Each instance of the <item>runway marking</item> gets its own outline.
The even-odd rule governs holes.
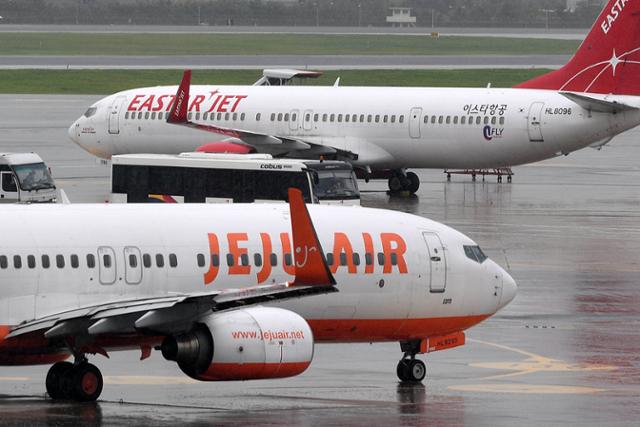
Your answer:
[[[503,345],[475,339],[468,339],[468,341],[486,345],[523,355],[528,358],[519,362],[485,362],[468,364],[472,367],[497,370],[508,370],[513,372],[482,377],[478,380],[491,380],[516,377],[541,372],[562,372],[609,371],[618,369],[614,366],[591,364],[569,363],[564,361],[547,357],[527,351]],[[534,394],[584,394],[604,392],[606,389],[590,387],[540,384],[486,383],[484,384],[474,384],[452,385],[447,388],[456,391],[479,392],[488,392]]]
[[[511,393],[526,394],[590,394],[605,391],[605,389],[601,389],[588,387],[572,386],[542,385],[522,384],[478,384],[474,385],[459,385],[447,387],[450,389],[458,391],[477,392]]]
[[[469,341],[491,346],[505,350],[521,354],[528,357],[526,360],[519,362],[494,362],[472,363],[469,366],[490,369],[516,371],[510,373],[487,376],[479,379],[484,380],[519,376],[539,372],[573,372],[596,371],[611,371],[617,369],[615,366],[592,364],[568,363],[562,360],[550,358],[523,350],[499,344],[473,339],[469,339]]]
[[[178,376],[104,376],[104,384],[119,385],[184,385],[197,383],[197,381],[185,376],[186,377]]]

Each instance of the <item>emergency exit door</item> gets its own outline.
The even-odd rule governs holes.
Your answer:
[[[428,259],[426,264],[430,267],[430,273],[426,276],[430,278],[429,290],[433,293],[445,292],[447,275],[446,270],[446,257],[443,245],[437,234],[430,232],[424,232],[423,235],[427,248],[427,255]]]
[[[415,139],[420,138],[420,122],[422,114],[422,108],[416,107],[411,109],[409,116],[409,129],[410,137]]]
[[[119,123],[120,111],[121,111],[126,100],[126,96],[120,96],[115,99],[111,106],[111,110],[109,116],[109,134],[120,134]]]
[[[541,125],[544,103],[542,102],[535,102],[530,106],[528,118],[528,129],[529,137],[531,142],[540,142],[544,141],[542,131]]]

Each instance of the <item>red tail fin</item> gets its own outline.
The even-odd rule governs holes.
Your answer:
[[[176,94],[176,97],[173,103],[167,122],[170,123],[183,123],[187,121],[187,115],[191,77],[191,70],[185,70],[183,76],[182,80]]]
[[[333,285],[336,283],[328,267],[322,248],[320,244],[314,227],[303,199],[301,191],[291,187],[288,191],[291,219],[294,255],[295,273],[295,278],[294,285]]]
[[[562,68],[520,84],[515,87],[519,88],[543,89],[610,94],[640,95],[640,0],[610,0],[601,13],[585,39],[572,59]]]

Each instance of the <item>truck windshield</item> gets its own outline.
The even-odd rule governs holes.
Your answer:
[[[54,182],[50,174],[48,169],[44,163],[33,163],[35,164],[14,165],[13,169],[16,175],[21,189],[25,191],[42,189],[55,188]]]
[[[314,189],[314,193],[319,200],[344,199],[359,199],[359,193],[356,178],[352,170],[317,170],[318,180]]]

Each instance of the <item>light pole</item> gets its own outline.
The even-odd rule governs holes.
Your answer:
[[[315,8],[315,23],[316,27],[319,27],[319,7],[318,2],[314,2],[313,4]]]
[[[358,3],[357,7],[358,9],[358,25],[356,26],[360,27],[361,25],[361,3]]]

